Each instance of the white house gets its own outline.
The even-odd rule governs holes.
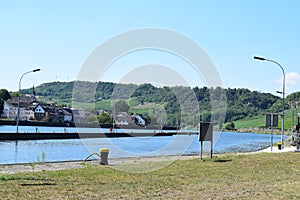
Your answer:
[[[19,120],[22,121],[29,121],[29,120],[34,118],[35,116],[35,114],[33,110],[28,109],[24,107],[20,107]]]
[[[4,101],[4,107],[3,111],[2,118],[6,118],[12,120],[16,120],[17,117],[18,105],[9,101]],[[28,108],[22,103],[20,103],[20,107],[19,118],[20,121],[30,120],[30,119],[34,118],[34,111]]]
[[[39,121],[43,119],[45,117],[46,113],[46,111],[40,103],[37,107],[35,107],[34,111],[34,115],[35,119]]]
[[[116,117],[116,119],[115,119],[117,124],[120,125],[128,125],[129,123],[130,120],[131,122],[131,117],[126,113],[124,112],[119,113]]]
[[[4,105],[3,114],[1,116],[2,118],[6,118],[11,120],[15,120],[17,117],[17,106],[16,106],[11,103],[7,101],[4,101]]]
[[[61,119],[65,122],[72,122],[72,118],[73,119],[71,111],[68,111],[64,109],[61,109],[57,112],[59,112],[59,115]]]
[[[146,124],[146,122],[144,118],[137,114],[133,116],[133,117],[135,121],[138,125],[145,126]]]

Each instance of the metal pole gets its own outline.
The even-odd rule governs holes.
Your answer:
[[[272,60],[266,59],[266,61],[272,62],[276,64],[281,68],[283,75],[283,84],[282,88],[283,86],[282,93],[282,120],[281,133],[281,137],[282,149],[284,149],[284,120],[285,116],[284,112],[285,104],[285,72],[282,66],[277,62]]]
[[[271,139],[270,143],[271,149],[271,153],[273,150],[273,116],[274,116],[272,112],[271,115],[271,136],[270,141]]]
[[[200,156],[201,161],[203,157],[203,141],[201,139],[201,145]],[[199,134],[200,134],[200,133],[199,132]]]
[[[281,68],[283,75],[282,98],[282,120],[281,133],[281,137],[282,149],[284,149],[284,115],[285,99],[285,72],[283,67],[277,62],[273,60],[268,59],[260,57],[254,56],[254,59],[265,61],[268,61],[276,64]]]
[[[40,71],[40,69],[35,69],[24,73],[21,77],[19,81],[19,85],[18,96],[18,100],[17,115],[16,124],[17,128],[16,129],[16,133],[19,133],[19,124],[20,108],[20,101],[21,85],[21,81],[23,77],[27,74],[34,72]]]
[[[210,157],[212,160],[213,154],[213,141],[210,141],[211,145],[211,150]]]
[[[202,120],[201,114],[200,113],[199,119],[200,123],[199,121],[199,133],[198,131],[199,135],[199,139],[201,142],[200,146],[201,144],[200,152],[200,158],[202,161],[203,155],[202,156],[203,153],[203,142],[201,138],[201,132],[203,128],[201,128],[202,126],[202,122],[201,124]]]
[[[292,136],[294,136],[294,130],[293,132],[294,124],[294,109],[295,103],[293,99],[292,101],[292,127],[291,132],[292,130]]]
[[[300,120],[300,116],[298,112],[297,115],[297,125],[295,126],[299,126],[298,127],[296,131],[296,142],[297,150],[299,150],[300,149],[299,142],[299,132]]]

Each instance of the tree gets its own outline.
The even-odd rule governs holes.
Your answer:
[[[155,105],[151,107],[149,111],[149,115],[151,119],[151,123],[154,125],[160,125],[162,129],[163,125],[164,126],[167,119],[167,114],[163,106],[159,105]]]
[[[98,119],[99,124],[111,124],[112,123],[112,119],[107,113],[103,112],[102,111],[101,115],[97,116],[97,121]]]
[[[4,106],[4,100],[2,99],[0,99],[0,114],[4,113],[3,112]]]
[[[92,123],[97,122],[97,119],[95,114],[92,114],[88,115],[86,119],[89,124]]]
[[[11,98],[10,93],[5,89],[1,89],[0,92],[0,114],[4,113],[3,112],[4,106],[4,101],[5,101]]]
[[[116,102],[115,103],[114,108],[116,113],[120,112],[124,112],[128,113],[130,107],[125,100],[120,100]]]
[[[0,92],[0,99],[2,99],[6,101],[7,100],[11,98],[11,96],[9,92],[5,89],[1,89]]]
[[[232,121],[231,123],[227,124],[225,127],[226,130],[235,130],[235,125]]]
[[[18,97],[18,92],[16,91],[14,92],[13,92],[10,94],[12,98],[13,97]]]

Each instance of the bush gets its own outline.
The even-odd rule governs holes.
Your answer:
[[[235,128],[235,124],[232,122],[228,124],[226,124],[225,129],[228,130],[237,130]]]

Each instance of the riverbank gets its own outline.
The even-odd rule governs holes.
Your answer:
[[[278,153],[280,154],[270,153],[236,154],[226,154],[215,156],[212,160],[208,159],[200,160],[196,157],[181,157],[186,160],[177,160],[165,167],[150,173],[129,173],[110,167],[100,165],[95,161],[82,164],[82,162],[77,163],[77,168],[53,171],[42,170],[42,172],[5,174],[1,171],[0,178],[0,198],[5,199],[123,199],[283,199],[300,199],[300,193],[299,195],[300,185],[297,176],[300,172],[300,154],[290,152]],[[155,159],[159,158],[146,158],[156,160],[135,160],[127,159],[117,160],[113,164],[113,160],[109,160],[110,164],[116,166],[122,166],[130,164],[129,161],[141,168],[146,168],[150,165],[157,165],[162,163],[165,158],[159,156],[160,161]],[[35,170],[38,170],[38,166],[35,166]]]
[[[93,165],[98,166],[100,160],[89,160],[85,162],[83,161],[75,161],[53,162],[41,163],[19,164],[14,164],[0,165],[0,173],[7,174],[21,173],[28,172],[54,171],[59,170],[64,170],[85,168],[86,166]],[[137,165],[146,163],[165,162],[173,162],[179,160],[184,160],[199,159],[199,155],[193,154],[194,155],[171,156],[140,157],[128,158],[109,158],[109,166],[113,167],[123,165]],[[222,158],[225,154],[225,156],[230,155],[232,156],[237,155],[258,154],[263,153],[278,153],[297,152],[296,147],[292,146],[284,147],[286,148],[279,150],[275,145],[272,149],[272,151],[270,147],[258,151],[243,153],[237,153],[215,154],[213,158]],[[203,158],[207,159],[208,157]]]
[[[9,174],[29,172],[55,171],[60,170],[65,170],[85,168],[92,165],[96,166],[100,165],[100,160],[94,160],[82,161],[75,161],[53,162],[41,163],[19,164],[10,164],[0,165],[0,174]],[[121,158],[109,158],[109,166],[112,167],[124,165],[137,165],[147,163],[164,162],[169,161],[173,162],[177,160],[188,160],[196,158],[199,158],[199,155],[186,155],[182,156],[161,156],[147,157]]]

